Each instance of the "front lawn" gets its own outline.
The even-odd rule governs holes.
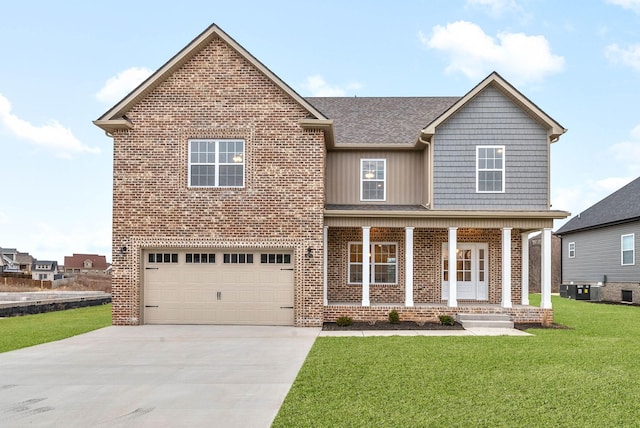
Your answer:
[[[554,297],[555,321],[572,329],[531,330],[535,337],[323,337],[318,338],[274,422],[273,427],[457,427],[576,427],[639,426],[640,416],[640,307],[605,305]],[[536,305],[539,296],[531,295],[532,304]]]
[[[0,319],[0,352],[4,352],[35,345],[62,339],[84,333],[111,325],[111,304],[53,312]]]

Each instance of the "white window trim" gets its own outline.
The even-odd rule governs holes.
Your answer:
[[[636,234],[632,233],[631,234],[627,234],[621,235],[621,265],[624,266],[630,266],[635,265],[635,235]],[[625,250],[627,251],[631,251],[632,253],[632,262],[630,263],[624,263],[624,238],[627,237],[631,237],[632,239],[632,246],[630,250]]]
[[[236,189],[244,188],[246,183],[246,167],[245,163],[246,155],[246,141],[243,139],[213,139],[201,138],[203,139],[194,138],[188,140],[188,168],[187,172],[188,182],[188,187],[193,188],[238,188]],[[195,163],[191,161],[191,142],[201,142],[199,141],[210,142],[215,142],[215,159],[214,163],[201,163],[197,162]],[[233,164],[227,163],[219,163],[219,142],[241,142],[243,143],[242,161]],[[219,186],[219,167],[222,165],[242,165],[242,186]],[[194,165],[206,165],[210,166],[213,165],[215,169],[215,184],[212,186],[201,186],[192,184],[191,167]]]
[[[360,202],[382,202],[386,201],[386,188],[387,168],[386,159],[370,158],[366,158],[364,159],[360,159],[359,179],[360,187]],[[379,162],[379,161],[383,162],[383,171],[384,175],[382,180],[383,182],[383,199],[364,199],[363,190],[363,183],[366,181],[381,181],[378,179],[366,179],[363,175],[363,170],[364,162]]]
[[[350,285],[361,285],[363,282],[351,282],[351,276],[350,274],[352,265],[364,265],[365,255],[370,254],[370,262],[369,266],[370,272],[370,284],[385,285],[398,285],[398,252],[399,250],[397,242],[370,242],[370,247],[369,252],[365,252],[363,247],[363,263],[349,261],[351,260],[351,245],[362,245],[362,241],[352,241],[348,243],[348,249],[347,253],[348,261],[347,283]],[[376,245],[396,245],[395,278],[395,282],[375,282],[375,255],[374,253]],[[391,263],[385,263],[381,265],[391,265]]]
[[[572,259],[575,258],[575,242],[569,242],[568,245],[568,258]]]
[[[506,175],[506,151],[504,145],[482,145],[480,146],[476,146],[476,193],[505,193]],[[484,169],[481,171],[502,171],[502,190],[498,191],[488,191],[479,189],[479,175],[480,171],[479,164],[479,150],[483,148],[493,148],[502,149],[502,169]]]

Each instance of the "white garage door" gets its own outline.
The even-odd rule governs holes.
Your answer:
[[[149,250],[144,252],[143,274],[144,282],[143,304],[144,308],[144,322],[148,324],[238,324],[261,325],[293,325],[293,258],[291,252],[281,251],[213,250]]]

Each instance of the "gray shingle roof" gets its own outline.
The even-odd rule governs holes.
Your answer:
[[[640,177],[595,204],[573,218],[559,229],[556,233],[560,235],[603,226],[640,219]]]
[[[370,145],[393,144],[411,144],[415,143],[422,129],[443,113],[457,101],[460,97],[310,97],[305,99],[326,116],[334,121],[335,144],[357,144]]]

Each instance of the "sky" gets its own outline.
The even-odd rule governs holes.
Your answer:
[[[551,148],[551,208],[569,211],[575,215],[640,175],[640,0],[393,0],[324,0],[320,2],[283,1],[138,1],[122,3],[99,3],[83,0],[39,1],[23,0],[2,4],[0,15],[0,168],[3,185],[0,201],[0,247],[15,248],[40,260],[55,260],[62,264],[64,257],[76,253],[98,253],[111,260],[112,140],[93,122],[214,22],[302,96],[463,96],[494,69],[569,131]],[[555,229],[564,223],[556,220]]]

